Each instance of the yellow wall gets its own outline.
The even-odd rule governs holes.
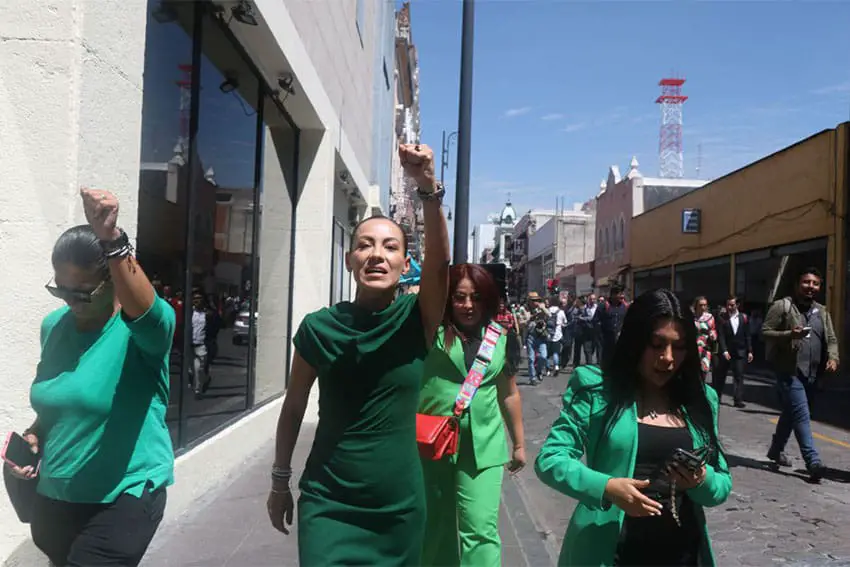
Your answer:
[[[844,141],[849,124],[843,124],[834,130],[827,130],[713,182],[682,197],[634,218],[631,223],[631,263],[634,271],[716,257],[744,251],[834,235],[838,224],[834,213],[837,193],[843,189],[845,165],[847,159]],[[683,234],[681,230],[681,211],[686,208],[697,208],[702,210],[702,234]],[[844,208],[843,195],[837,204]]]

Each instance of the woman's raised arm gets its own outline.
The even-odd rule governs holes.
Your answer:
[[[450,247],[446,221],[442,211],[442,200],[444,189],[435,181],[434,155],[433,150],[426,145],[409,145],[399,146],[399,155],[406,174],[413,178],[418,184],[418,193],[423,206],[425,244],[425,252],[422,264],[419,299],[424,331],[429,348],[443,318],[448,292],[448,279],[450,259]]]

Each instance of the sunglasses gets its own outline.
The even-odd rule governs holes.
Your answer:
[[[45,285],[45,289],[53,296],[62,300],[68,303],[91,303],[93,296],[97,295],[104,287],[109,279],[107,278],[102,281],[97,287],[92,290],[80,290],[70,289],[55,285],[52,278],[49,283]]]

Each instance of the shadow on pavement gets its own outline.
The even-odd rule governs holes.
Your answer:
[[[850,395],[842,391],[819,390],[815,395],[811,403],[812,413],[812,420],[850,431],[850,412],[845,411],[850,403]],[[772,409],[774,413],[758,409],[746,409],[740,410],[750,413],[759,413],[778,417],[780,406],[774,384],[762,381],[766,378],[758,378],[759,382],[752,379],[746,380],[743,397],[745,402],[765,406]],[[724,390],[724,401],[730,401],[732,394],[732,381],[729,379]]]
[[[796,478],[808,482],[809,478],[805,471],[801,472],[798,471],[788,472],[778,467],[770,461],[766,459],[762,460],[755,459],[732,454],[726,455],[727,463],[730,469],[740,467],[774,473],[782,476]]]
[[[850,471],[845,470],[841,470],[827,467],[824,472],[823,479],[841,483],[850,484]]]

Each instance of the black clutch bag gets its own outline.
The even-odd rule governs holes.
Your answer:
[[[27,524],[31,521],[35,502],[37,495],[37,486],[38,482],[37,478],[29,480],[19,478],[13,475],[8,466],[3,464],[3,473],[5,488],[11,503],[18,517],[20,522]]]

